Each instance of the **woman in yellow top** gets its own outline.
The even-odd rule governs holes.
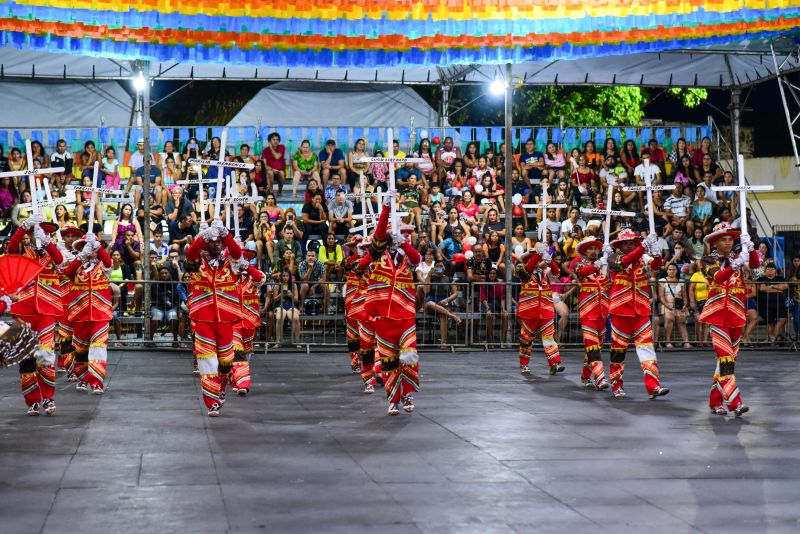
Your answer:
[[[339,282],[343,280],[344,255],[341,245],[336,242],[335,234],[329,232],[326,236],[325,243],[318,249],[318,257],[320,262],[325,266],[325,270],[327,281],[332,282]],[[329,284],[329,292],[333,293],[338,289],[342,288],[341,284]],[[329,316],[335,314],[334,305],[331,305],[328,311]]]
[[[693,269],[694,271],[689,281],[690,286],[689,291],[690,309],[696,318],[700,316],[708,296],[708,289],[707,280],[703,274],[698,260],[694,265]],[[697,347],[703,347],[708,341],[707,339],[709,330],[707,324],[702,323],[698,320],[695,320],[695,338]]]

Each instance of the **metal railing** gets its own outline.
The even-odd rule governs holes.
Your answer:
[[[519,339],[519,326],[516,320],[516,298],[520,284],[512,283],[512,303],[504,303],[504,284],[456,282],[430,285],[418,290],[417,334],[418,346],[423,350],[517,350]],[[152,345],[157,347],[191,349],[191,330],[184,298],[188,293],[186,283],[180,289],[178,282],[114,281],[114,313],[109,346],[122,348]],[[346,351],[346,330],[342,282],[322,283],[312,290],[311,283],[301,310],[298,302],[291,307],[297,311],[297,317],[284,315],[281,334],[282,345],[275,347],[280,303],[273,298],[274,280],[262,286],[260,300],[263,324],[256,334],[255,351],[293,350],[312,351]],[[793,348],[800,332],[800,281],[785,282],[786,290],[774,291],[774,282],[758,281],[750,284],[744,346],[765,347],[773,344]],[[658,299],[658,281],[651,284],[654,338],[659,348],[680,348],[687,342],[693,347],[710,344],[706,330],[699,325],[698,317],[703,305],[688,295],[695,290],[695,283],[681,280],[683,305],[676,311]],[[578,286],[574,283],[553,283],[556,318],[556,339],[563,348],[583,347],[581,327],[577,309]],[[141,308],[145,289],[150,289],[153,305],[148,313]],[[167,285],[175,299],[169,306],[160,305],[164,298],[159,299]],[[151,330],[153,339],[144,339],[144,321],[154,320]],[[298,296],[304,283],[297,282]]]

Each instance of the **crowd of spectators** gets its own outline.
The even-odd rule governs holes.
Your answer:
[[[599,148],[591,141],[569,150],[549,141],[541,152],[532,138],[515,147],[511,176],[506,176],[505,145],[482,147],[478,142],[468,142],[463,151],[449,138],[422,139],[406,153],[396,140],[393,154],[420,158],[424,161],[395,166],[398,209],[408,214],[404,221],[415,226],[414,243],[425,258],[417,270],[419,307],[442,317],[442,344],[447,333],[446,323],[460,321],[454,312],[468,310],[500,315],[506,330],[505,293],[500,290],[506,274],[506,249],[516,257],[542,240],[562,267],[562,276],[552,278],[557,287],[561,324],[574,306],[575,295],[570,286],[577,245],[586,235],[603,236],[603,220],[582,214],[582,207],[636,212],[637,218],[612,217],[611,237],[628,225],[646,232],[646,199],[644,193],[623,191],[624,185],[642,185],[648,171],[656,184],[674,184],[674,191],[654,192],[654,216],[665,267],[657,275],[656,304],[666,343],[671,344],[676,329],[681,343],[689,343],[687,324],[702,308],[705,289],[700,270],[700,258],[708,252],[702,239],[721,220],[741,227],[737,194],[714,192],[714,185],[734,183],[733,174],[720,168],[708,137],[692,148],[681,138],[668,153],[654,138],[639,148],[634,140],[606,139]],[[217,159],[222,151],[229,160],[254,164],[252,170],[238,169],[224,173],[232,194],[258,196],[258,200],[219,215],[238,224],[240,242],[256,253],[255,264],[270,274],[271,284],[264,294],[264,311],[281,322],[296,322],[303,313],[335,313],[340,310],[340,282],[344,281],[345,240],[366,212],[377,213],[380,207],[378,194],[388,190],[389,165],[360,161],[364,157],[385,155],[380,148],[370,152],[363,138],[344,151],[329,139],[318,151],[305,139],[294,154],[289,154],[278,133],[270,133],[260,155],[243,143],[232,153],[215,136],[205,145],[193,137],[182,145],[169,141],[151,154],[150,190],[144,191],[144,145],[141,139],[132,153],[118,154],[112,146],[100,151],[88,140],[80,153],[69,153],[65,140],[59,140],[50,155],[36,140],[32,143],[34,167],[63,166],[66,172],[49,176],[52,197],[66,202],[50,209],[59,226],[91,227],[107,241],[115,259],[115,281],[143,279],[144,227],[150,228],[151,279],[185,281],[184,250],[197,234],[201,219],[213,217],[214,186],[201,190],[196,185],[181,187],[179,180],[216,177],[217,169],[188,164],[191,158]],[[751,295],[753,315],[769,323],[770,341],[779,340],[790,312],[797,322],[800,293],[773,268],[765,243],[758,249],[768,263],[753,276],[764,281]],[[2,234],[8,236],[30,213],[31,188],[26,176],[0,179],[0,215],[8,222]],[[99,203],[95,214],[88,214],[90,193],[70,194],[69,184],[91,185],[94,162],[100,163],[100,186],[118,190],[125,200],[115,204]],[[181,292],[151,295],[164,312],[150,315],[157,322],[173,321],[169,309],[181,310]],[[11,147],[6,155],[0,146],[0,171],[26,169],[26,160],[19,148]],[[484,283],[496,281],[497,287],[475,290],[475,302],[467,304],[452,284]],[[141,302],[141,288],[131,299],[120,290],[120,312]],[[524,204],[563,204],[567,206],[543,210],[525,209]],[[510,187],[514,200],[511,213],[506,213],[505,194]],[[697,324],[694,339],[704,343],[708,334]],[[610,207],[606,202],[610,180],[615,185]],[[149,202],[150,219],[146,221],[142,203]],[[798,281],[798,264],[788,273]],[[510,235],[506,229],[507,217],[511,217]]]

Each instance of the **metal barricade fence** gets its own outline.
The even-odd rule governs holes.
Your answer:
[[[417,292],[417,341],[420,349],[470,350],[517,349],[519,341],[519,326],[516,319],[516,299],[521,285],[511,283],[512,302],[505,303],[506,283],[460,282],[420,285]],[[300,281],[293,286],[298,298],[290,307],[273,280],[261,287],[259,302],[262,324],[255,337],[255,351],[300,349],[304,351],[346,350],[346,326],[344,308],[344,282],[305,283]],[[188,349],[192,346],[191,327],[185,300],[188,295],[187,282],[123,280],[111,282],[114,313],[109,341],[111,348],[125,348],[147,346]],[[748,283],[747,316],[742,340],[743,348],[774,345],[795,348],[800,332],[800,281],[787,282],[777,278]],[[680,291],[679,309],[675,310],[675,299],[663,280],[651,282],[654,343],[660,348],[681,348],[685,342],[692,347],[710,347],[708,328],[699,324],[698,318],[704,302],[691,297],[689,293],[696,290],[696,284],[685,280],[674,283],[670,289],[676,294]],[[577,306],[577,283],[553,283],[555,312],[556,340],[564,348],[583,346],[582,335]],[[142,309],[144,291],[151,291],[151,310]],[[302,294],[305,298],[301,306],[298,300]],[[702,297],[702,290],[695,294]]]

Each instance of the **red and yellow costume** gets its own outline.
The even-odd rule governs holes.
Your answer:
[[[416,334],[416,315],[415,284],[413,278],[413,267],[422,260],[419,254],[408,241],[402,241],[394,255],[387,245],[387,234],[390,206],[384,206],[380,216],[369,252],[358,262],[358,269],[365,273],[369,270],[365,302],[365,314],[374,318],[374,333],[377,347],[376,356],[381,361],[381,374],[390,404],[404,402],[419,389],[419,376]]]
[[[624,396],[623,386],[624,364],[627,349],[630,343],[634,344],[644,376],[645,386],[652,399],[659,392],[668,390],[661,388],[656,355],[654,348],[651,318],[651,298],[647,268],[644,261],[645,247],[640,243],[641,238],[630,230],[623,230],[611,246],[617,248],[625,241],[634,241],[638,244],[629,254],[624,254],[618,249],[611,256],[608,262],[611,275],[611,285],[609,312],[611,316],[612,342],[610,361],[610,379],[613,393],[618,396]],[[662,260],[659,256],[651,261],[649,268],[655,270],[660,268]]]
[[[711,339],[716,355],[717,363],[713,378],[709,402],[712,411],[724,413],[723,405],[729,411],[734,411],[743,404],[734,373],[735,364],[738,353],[743,330],[746,324],[746,297],[745,274],[743,265],[736,265],[736,256],[722,257],[715,251],[711,255],[703,258],[703,273],[708,282],[708,297],[699,318],[701,322],[710,325]],[[721,223],[714,232],[706,237],[706,242],[713,246],[716,240],[725,234],[736,238],[740,237],[740,231],[731,229],[727,224]],[[760,266],[760,258],[756,251],[750,250],[747,258],[751,270]]]
[[[345,271],[346,281],[344,291],[345,321],[346,325],[346,338],[351,368],[354,373],[358,373],[362,370],[361,363],[359,323],[359,319],[354,311],[353,300],[356,298],[363,275],[357,268],[360,258],[357,254],[352,254],[345,260]],[[363,311],[363,292],[362,290],[359,308]],[[350,244],[356,243],[354,239]]]
[[[585,349],[584,366],[581,377],[582,381],[593,385],[600,390],[607,387],[601,353],[606,331],[606,324],[609,312],[609,291],[610,283],[608,278],[595,262],[583,257],[576,265],[574,271],[579,283],[578,306],[578,313],[582,330]],[[584,255],[591,245],[602,249],[602,243],[590,237],[585,239],[578,245],[577,250],[579,254]]]
[[[34,358],[30,358],[21,362],[19,367],[21,387],[27,406],[31,407],[46,400],[52,402],[55,390],[56,359],[55,350],[55,334],[56,324],[63,314],[58,266],[63,262],[63,258],[55,243],[49,242],[37,249],[33,238],[34,225],[27,229],[23,226],[16,231],[9,240],[8,249],[10,253],[24,255],[40,264],[42,269],[37,278],[20,290],[18,301],[12,305],[10,313],[15,319],[29,324],[33,331],[37,333],[39,346]],[[24,235],[30,235],[30,246],[21,246]],[[42,226],[49,231],[54,231],[58,228],[43,222]]]
[[[106,270],[111,268],[112,260],[104,248],[97,248],[96,259],[79,254],[67,267],[65,273],[71,281],[69,296],[69,312],[67,318],[73,325],[73,342],[76,362],[88,362],[85,368],[76,363],[75,370],[80,382],[84,382],[99,394],[103,392],[106,374],[108,333],[110,321],[112,320],[112,297]],[[83,250],[84,246],[89,246],[87,241],[76,242],[76,250]]]
[[[246,264],[240,265],[238,288],[240,293],[241,319],[236,325],[234,331],[234,357],[231,380],[232,387],[239,395],[244,396],[250,391],[251,385],[249,360],[253,353],[253,342],[256,330],[261,327],[259,292],[261,285],[266,279],[265,275],[249,262],[256,254],[251,251],[244,251],[244,260]],[[223,382],[226,374],[221,372]],[[225,388],[224,382],[221,387],[223,392]]]
[[[76,365],[73,342],[73,327],[71,322],[68,318],[71,281],[65,272],[65,267],[75,259],[71,249],[74,238],[81,238],[86,234],[81,229],[74,227],[69,227],[61,230],[61,236],[65,241],[64,248],[60,249],[64,258],[60,272],[61,289],[63,308],[63,314],[57,324],[57,341],[60,343],[57,370],[66,372],[68,381],[74,381],[78,379],[75,370]],[[86,362],[81,364],[85,373]]]
[[[540,269],[539,264],[542,260],[542,253],[534,252],[523,257],[521,262],[517,264],[516,272],[521,284],[521,288],[518,299],[517,316],[520,326],[520,338],[519,361],[522,372],[527,375],[534,336],[538,333],[541,338],[547,362],[552,374],[563,370],[558,344],[555,340],[555,314],[552,289],[545,269]],[[556,277],[560,271],[558,264],[551,259],[548,266]]]
[[[195,239],[186,250],[186,259],[197,264],[197,270],[191,274],[187,304],[194,329],[194,351],[201,377],[203,400],[211,415],[217,415],[224,399],[220,374],[227,374],[232,367],[234,356],[233,334],[235,325],[240,322],[241,306],[236,273],[232,261],[241,258],[241,249],[229,232],[223,227],[223,243],[226,248],[219,257],[211,258],[204,252],[208,241],[220,238],[217,226],[211,226],[203,236]]]

